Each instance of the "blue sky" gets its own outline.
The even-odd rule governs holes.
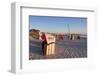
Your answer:
[[[43,32],[47,32],[60,33],[68,33],[68,24],[70,28],[70,32],[73,33],[77,33],[86,34],[87,32],[87,18],[79,17],[62,17],[56,16],[58,17],[54,16],[29,16],[29,28],[32,29],[37,29]]]

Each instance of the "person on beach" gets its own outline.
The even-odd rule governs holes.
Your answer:
[[[42,51],[43,55],[46,55],[46,53],[47,41],[45,33],[43,32],[41,36],[42,42]]]

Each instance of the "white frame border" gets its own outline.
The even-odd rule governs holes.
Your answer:
[[[80,11],[95,12],[96,14],[96,10],[93,8],[87,7],[89,8],[85,7],[76,7],[68,6],[68,8],[53,7],[51,5],[50,9],[49,7],[45,7],[44,5],[38,5],[30,4],[22,3],[18,3],[14,2],[13,4],[12,2],[11,9],[11,72],[16,73],[21,73],[22,71],[22,64],[21,66],[22,58],[21,59],[22,52],[20,51],[22,48],[21,38],[22,40],[21,36],[22,38],[21,33],[21,25],[20,27],[21,21],[21,8],[23,7],[28,8],[26,7],[31,8],[35,8],[46,9],[61,10],[65,10],[66,11],[67,10]]]

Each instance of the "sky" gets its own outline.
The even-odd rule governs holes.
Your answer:
[[[87,33],[87,18],[83,17],[66,17],[52,16],[34,16],[30,15],[29,18],[29,29],[37,29],[43,32],[59,33],[69,33],[69,30],[67,29],[70,29],[70,33],[74,33],[85,34]]]

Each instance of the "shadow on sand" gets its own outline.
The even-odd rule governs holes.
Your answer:
[[[40,42],[36,42],[30,41],[29,50],[31,53],[35,53],[41,55],[42,55],[42,47]],[[36,44],[33,44],[34,43]]]

